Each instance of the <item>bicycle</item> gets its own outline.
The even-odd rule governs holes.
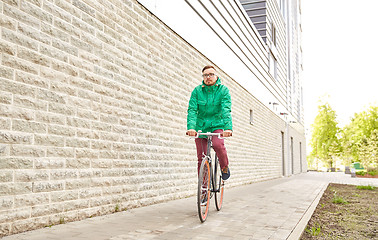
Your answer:
[[[221,133],[203,133],[199,131],[196,136],[197,139],[200,136],[207,136],[207,152],[203,156],[198,178],[198,184],[197,201],[198,211],[199,217],[202,222],[206,221],[209,210],[210,200],[215,194],[215,206],[218,211],[222,208],[224,191],[224,183],[218,158],[215,152],[214,159],[211,158],[212,139],[213,136],[218,136],[218,138],[221,138]]]

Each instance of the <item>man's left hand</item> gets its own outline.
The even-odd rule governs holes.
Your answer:
[[[225,130],[222,134],[223,137],[231,137],[232,135],[232,131],[230,130]]]

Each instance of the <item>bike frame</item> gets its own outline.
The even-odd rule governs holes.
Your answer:
[[[217,136],[218,138],[222,138],[220,133],[203,133],[199,131],[197,134],[196,139],[200,136],[206,136],[207,138],[206,154],[203,153],[201,165],[198,178],[197,201],[198,211],[201,222],[206,221],[208,215],[210,200],[215,195],[215,204],[218,211],[222,208],[224,183],[222,179],[220,174],[221,172],[219,162],[215,152],[214,160],[211,155],[212,141],[213,136]],[[206,182],[206,190],[203,188]],[[204,177],[208,174],[205,179]],[[205,192],[206,195],[204,195],[204,190]]]
[[[212,144],[212,138],[213,136],[217,136],[218,138],[223,139],[220,133],[204,133],[198,132],[196,137],[203,136],[207,136],[207,151],[206,156],[203,152],[203,156],[202,160],[208,159],[210,168],[210,175],[211,187],[211,191],[212,195],[214,192],[220,192],[220,185],[218,189],[214,189],[216,188],[216,184],[215,182],[216,180],[214,174],[215,169],[214,168],[211,154]],[[216,161],[217,159],[217,155],[215,154],[214,160]]]

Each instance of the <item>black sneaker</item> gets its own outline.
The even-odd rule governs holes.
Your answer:
[[[228,179],[230,176],[230,171],[228,167],[226,167],[222,169],[222,178],[224,181]]]

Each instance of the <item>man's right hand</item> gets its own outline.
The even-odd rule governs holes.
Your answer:
[[[188,130],[186,133],[188,136],[196,136],[197,134],[197,132],[193,129]]]

